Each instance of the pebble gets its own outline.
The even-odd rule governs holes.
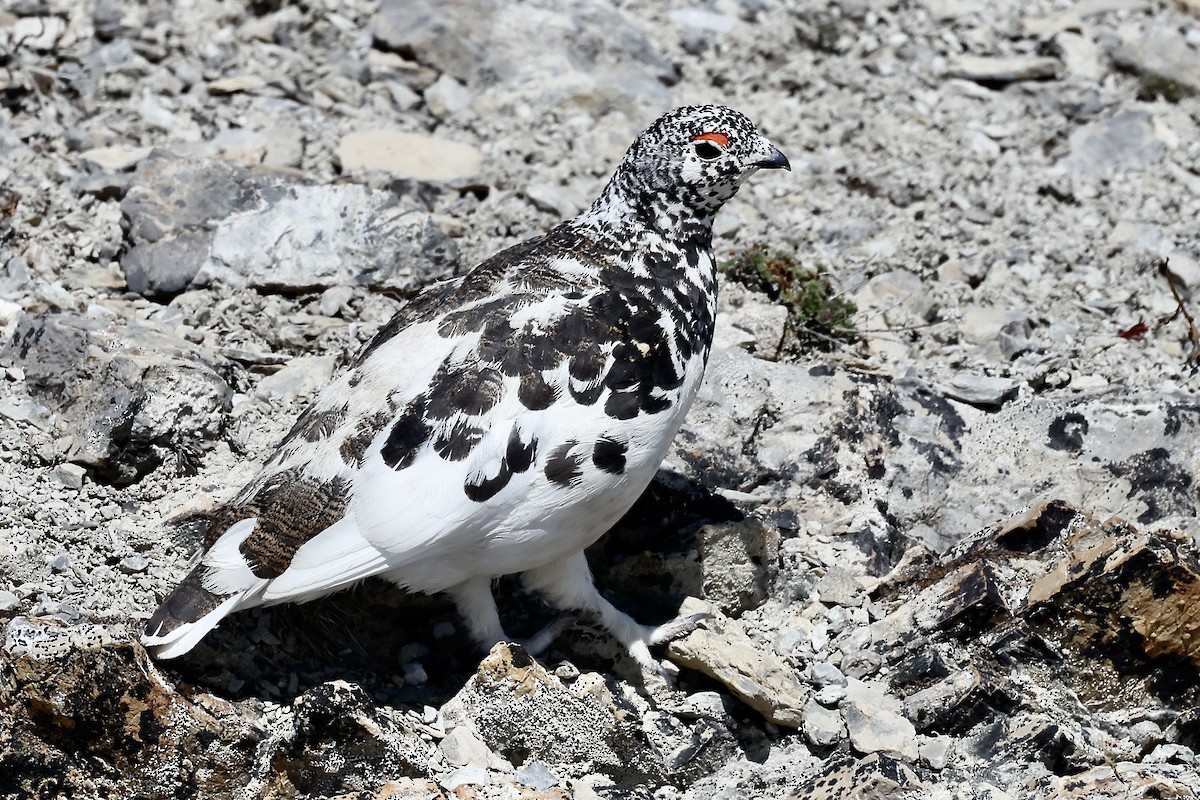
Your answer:
[[[429,655],[432,652],[429,646],[421,642],[409,642],[400,648],[397,657],[400,664],[404,665]]]
[[[1016,396],[1019,386],[1019,382],[1013,379],[992,377],[969,373],[958,373],[939,385],[942,392],[949,398],[973,405],[988,408],[996,408]]]
[[[519,768],[514,777],[517,783],[539,791],[544,791],[561,784],[561,779],[551,769],[548,765],[540,761],[532,761]]]
[[[424,93],[424,100],[431,113],[441,119],[447,119],[458,115],[470,106],[474,98],[474,93],[465,86],[447,74],[442,74]]]
[[[965,54],[959,56],[948,69],[947,76],[954,78],[961,78],[977,82],[1004,83],[1033,80],[1041,80],[1057,78],[1063,67],[1062,62],[1055,58],[1040,56],[981,56]]]
[[[948,765],[951,756],[953,740],[947,736],[937,736],[935,737],[922,737],[918,747],[920,762],[934,770],[942,770]]]
[[[1177,743],[1164,743],[1158,745],[1147,755],[1142,760],[1147,763],[1169,763],[1192,764],[1196,763],[1196,756],[1191,748]]]
[[[474,179],[484,167],[484,156],[477,148],[460,142],[392,129],[374,129],[347,134],[336,148],[335,157],[344,174],[377,169],[403,178],[435,182],[464,181]]]
[[[87,167],[100,171],[110,173],[121,172],[131,169],[149,155],[152,147],[137,147],[107,146],[87,150],[79,154],[79,158]]]
[[[698,718],[721,719],[727,716],[724,697],[718,692],[709,691],[689,694],[684,700],[677,713],[683,718]]]
[[[689,634],[668,644],[667,650],[672,662],[698,670],[714,678],[771,722],[794,728],[800,726],[802,709],[809,695],[807,688],[795,676],[794,670],[772,653],[757,646],[742,630],[737,621],[726,617],[714,607],[690,597],[680,608],[680,615],[707,613],[711,615]]]
[[[318,304],[321,314],[327,317],[333,317],[346,308],[353,297],[354,293],[352,288],[347,286],[332,286],[322,292]]]
[[[827,707],[833,707],[838,705],[846,696],[846,690],[845,686],[832,684],[823,687],[816,691],[813,696],[816,701]]]
[[[139,555],[124,556],[119,563],[120,570],[128,574],[134,574],[144,572],[149,566],[149,560],[143,556]]]
[[[55,467],[53,473],[55,480],[68,489],[81,489],[83,485],[83,480],[86,473],[86,469],[78,464],[68,463],[62,463]]]
[[[1086,123],[1072,132],[1068,140],[1069,152],[1059,163],[1074,174],[1095,178],[1105,178],[1120,170],[1137,170],[1147,168],[1161,160],[1166,151],[1165,143],[1159,138],[1154,118],[1145,111],[1121,111],[1111,116]]]
[[[418,686],[425,685],[428,681],[428,676],[425,669],[421,663],[417,662],[411,662],[403,666],[403,674],[404,680],[407,685]]]
[[[565,683],[569,683],[579,678],[581,674],[580,670],[573,664],[565,661],[558,664],[554,669],[553,674],[558,678]]]
[[[487,769],[479,767],[464,766],[453,771],[439,780],[440,785],[448,791],[457,794],[456,790],[462,786],[473,785],[486,786],[491,783],[491,776]]]
[[[14,610],[18,607],[20,600],[18,595],[6,589],[0,589],[0,612],[9,612]]]
[[[447,762],[456,767],[470,767],[486,769],[492,757],[492,751],[470,729],[462,724],[452,729],[438,745]]]
[[[846,723],[851,743],[856,751],[866,754],[877,752],[914,762],[918,757],[917,735],[914,725],[900,713],[902,709],[901,700],[874,685],[851,679],[847,686],[847,695],[840,707]]]
[[[845,687],[848,683],[847,678],[836,666],[823,662],[813,662],[809,668],[809,679],[812,684],[820,688],[830,686]]]
[[[445,620],[434,625],[431,631],[432,636],[436,639],[446,639],[454,636],[457,631],[455,623]]]
[[[804,736],[811,744],[821,747],[828,747],[835,744],[847,735],[846,726],[841,713],[837,709],[827,708],[813,697],[806,703],[803,714],[802,729]]]
[[[216,95],[231,94],[241,92],[249,92],[260,89],[266,86],[266,82],[262,77],[252,74],[244,74],[208,81],[207,88],[208,93]]]

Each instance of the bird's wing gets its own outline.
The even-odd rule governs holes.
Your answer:
[[[260,597],[265,602],[304,598],[443,552],[469,550],[510,512],[534,459],[542,423],[535,413],[580,386],[589,387],[599,379],[603,353],[586,351],[594,363],[577,375],[569,371],[563,348],[595,330],[586,321],[574,325],[577,335],[555,338],[552,323],[578,310],[561,293],[527,285],[521,277],[531,264],[522,254],[536,248],[524,244],[518,253],[480,265],[467,280],[433,288],[386,326],[360,355],[355,366],[322,392],[285,438],[260,475],[226,510],[232,518],[255,518],[253,528],[214,524],[204,561],[210,568],[204,585],[218,594],[247,590],[269,580]]]

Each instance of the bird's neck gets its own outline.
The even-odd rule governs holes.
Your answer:
[[[602,238],[628,238],[630,234],[641,235],[661,246],[672,247],[683,251],[695,249],[711,250],[712,223],[717,209],[695,208],[678,200],[672,200],[660,193],[637,188],[618,175],[613,178],[593,204],[575,219],[575,224],[594,230]]]

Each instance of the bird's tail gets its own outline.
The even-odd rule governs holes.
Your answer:
[[[199,563],[192,571],[167,597],[147,623],[141,641],[157,658],[168,659],[180,656],[188,652],[225,617],[237,609],[248,592],[242,591],[226,594],[217,594],[205,588],[201,575],[208,568]]]

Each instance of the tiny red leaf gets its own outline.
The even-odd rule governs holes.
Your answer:
[[[1131,340],[1140,338],[1150,331],[1149,326],[1145,323],[1144,318],[1139,317],[1139,321],[1131,327],[1118,331],[1117,335],[1122,338]]]

